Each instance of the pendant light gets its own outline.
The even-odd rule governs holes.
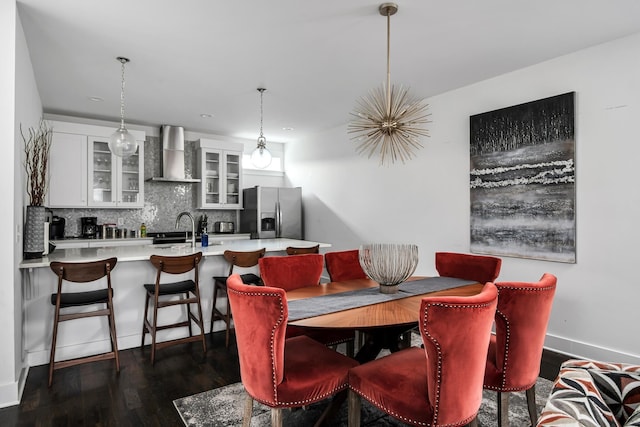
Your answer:
[[[138,148],[138,143],[133,135],[127,131],[124,121],[124,99],[125,77],[125,64],[130,61],[128,58],[122,57],[115,58],[121,63],[121,85],[120,108],[121,120],[120,127],[111,135],[109,143],[109,148],[112,153],[118,156],[125,158],[135,154]]]
[[[266,147],[266,139],[263,134],[263,92],[267,90],[264,88],[259,88],[257,89],[260,93],[260,134],[257,140],[257,146],[251,155],[251,162],[256,168],[263,169],[267,167],[271,164],[272,160],[272,155]]]
[[[351,113],[356,119],[348,124],[348,133],[356,134],[351,139],[356,141],[358,145],[356,151],[361,154],[366,153],[370,159],[374,153],[379,152],[381,165],[389,162],[393,163],[397,160],[404,162],[415,155],[415,149],[422,148],[419,137],[429,135],[428,131],[422,127],[430,122],[427,104],[410,96],[407,89],[402,86],[398,89],[391,85],[390,72],[390,17],[398,11],[398,6],[394,3],[383,3],[379,8],[379,13],[387,18],[387,82],[358,101],[355,110]]]

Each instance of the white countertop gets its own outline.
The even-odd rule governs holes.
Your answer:
[[[62,243],[91,243],[95,244],[104,243],[115,243],[122,242],[127,243],[140,242],[140,244],[144,244],[150,240],[153,240],[153,237],[147,237],[141,238],[122,238],[100,239],[69,238],[55,240],[51,238],[50,242],[55,244]],[[225,239],[250,238],[250,233],[210,233],[208,235],[210,240]]]
[[[196,248],[192,248],[189,244],[173,244],[122,246],[94,248],[58,249],[43,258],[23,260],[18,267],[22,269],[48,267],[52,261],[71,262],[81,262],[94,261],[117,256],[119,262],[148,260],[151,255],[176,256],[187,255],[201,251],[204,256],[222,256],[225,250],[244,251],[252,251],[266,248],[267,252],[285,251],[288,246],[303,247],[309,247],[319,244],[321,248],[332,247],[327,243],[290,239],[261,239],[237,240],[218,242],[210,237],[209,246],[202,249],[199,242]]]

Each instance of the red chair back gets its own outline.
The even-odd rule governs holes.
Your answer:
[[[497,301],[497,291],[494,283],[487,283],[479,294],[471,297],[451,297],[443,296],[427,297],[422,300],[419,326],[427,356],[427,381],[428,397],[434,413],[433,425],[459,425],[460,420],[471,419],[476,415],[481,403],[486,358]]]
[[[284,351],[286,328],[288,317],[288,309],[284,290],[263,286],[258,287],[244,284],[239,275],[235,274],[227,279],[228,296],[233,313],[242,382],[247,392],[256,399],[265,402],[271,402],[279,400],[275,394],[276,386],[283,381],[284,369]]]
[[[331,281],[338,281],[360,279],[368,277],[360,265],[359,258],[359,250],[349,250],[347,251],[329,252],[325,254],[325,258],[326,268]]]
[[[495,345],[490,351],[487,367],[485,386],[492,389],[500,389],[505,391],[529,389],[535,383],[539,373],[543,347],[557,282],[557,278],[551,274],[545,273],[539,281],[534,283],[516,282],[504,282],[496,283],[498,291],[498,306],[495,317]]]
[[[302,254],[294,256],[274,256],[261,258],[259,262],[261,277],[265,286],[281,288],[287,291],[307,286],[315,286],[319,284],[324,262],[322,254]]]
[[[501,265],[501,259],[496,257],[458,253],[444,252],[436,252],[435,257],[435,266],[440,276],[458,278],[468,280],[474,280],[480,283],[494,282],[500,273]]]

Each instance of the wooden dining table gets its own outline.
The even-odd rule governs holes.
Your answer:
[[[361,306],[331,313],[318,315],[298,320],[292,320],[287,324],[309,328],[339,328],[359,330],[365,332],[367,338],[365,342],[356,354],[356,359],[362,363],[374,359],[384,347],[394,351],[398,350],[399,336],[416,326],[419,320],[421,300],[426,296],[444,295],[455,296],[469,296],[477,294],[482,290],[483,284],[474,283],[453,288],[419,294],[369,305]],[[286,295],[288,301],[331,295],[371,288],[376,288],[380,286],[377,282],[369,279],[352,280],[324,283],[317,286],[310,286],[288,291]],[[419,280],[425,277],[413,277],[408,280]]]

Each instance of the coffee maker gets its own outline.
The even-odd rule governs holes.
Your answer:
[[[97,217],[81,217],[82,238],[87,239],[93,239],[97,238],[98,228],[97,221]]]

